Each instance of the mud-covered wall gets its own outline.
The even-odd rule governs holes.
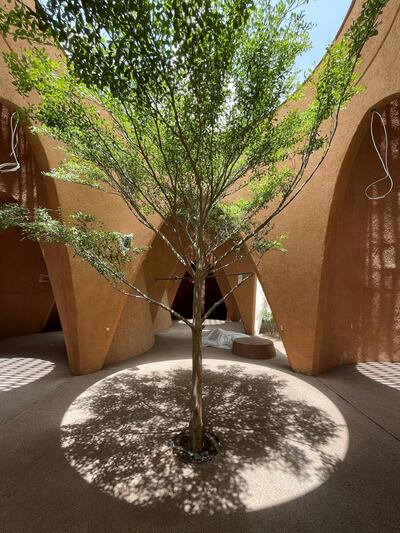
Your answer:
[[[54,303],[54,299],[50,284],[45,277],[47,272],[40,247],[37,243],[30,241],[21,241],[21,236],[19,230],[11,229],[0,233],[0,336],[7,336],[40,332],[45,327]]]
[[[267,253],[259,265],[259,277],[280,329],[291,367],[296,371],[308,374],[316,374],[342,363],[355,360],[353,355],[344,357],[343,335],[350,339],[354,332],[346,329],[352,322],[345,313],[344,324],[340,316],[346,303],[354,309],[361,306],[373,306],[375,310],[367,309],[369,326],[374,315],[375,322],[370,332],[363,340],[364,345],[371,343],[364,357],[397,360],[396,349],[381,353],[382,343],[377,347],[375,335],[378,330],[393,328],[393,320],[386,306],[378,312],[373,298],[368,302],[357,287],[365,273],[365,264],[361,258],[364,253],[343,259],[350,254],[350,247],[366,246],[366,224],[368,217],[361,208],[350,205],[348,198],[356,181],[360,180],[357,201],[364,202],[363,185],[379,171],[368,137],[370,110],[400,90],[400,57],[398,50],[400,35],[400,3],[396,0],[390,0],[385,9],[379,25],[379,34],[367,43],[362,54],[362,61],[358,69],[360,84],[363,88],[340,113],[338,130],[327,157],[309,184],[289,207],[276,220],[274,232],[288,234],[285,243],[286,253]],[[355,0],[340,32],[345,31],[360,11],[363,0]],[[397,183],[393,193],[386,201],[385,206],[365,203],[365,209],[374,210],[376,216],[391,203],[397,203]],[[331,287],[344,286],[347,293],[340,306],[337,300],[341,298]],[[349,216],[352,225],[342,223],[341,235],[337,235],[337,220]],[[353,261],[346,272],[332,264],[336,261]],[[383,291],[383,277],[374,291]],[[333,249],[342,259],[332,257],[331,253]],[[361,209],[357,214],[353,209]],[[363,221],[358,220],[359,214]]]
[[[71,370],[75,374],[85,374],[102,368],[106,360],[110,362],[142,352],[150,348],[154,342],[154,336],[150,313],[143,312],[143,303],[133,299],[127,306],[128,297],[118,292],[86,263],[77,257],[64,245],[40,245],[44,261],[41,266],[49,274],[50,282],[46,290],[52,289],[61,321]],[[110,229],[136,235],[135,244],[140,247],[148,245],[151,235],[131,215],[128,209],[120,199],[107,197],[107,210],[104,209],[104,194],[49,178],[42,174],[57,165],[66,156],[56,143],[48,139],[32,135],[25,124],[19,130],[18,156],[21,162],[21,168],[18,172],[0,173],[0,192],[2,196],[32,208],[39,205],[49,208],[66,220],[69,214],[81,210],[96,216]],[[1,162],[10,161],[10,117],[14,110],[27,104],[16,91],[4,60],[0,53],[0,94],[1,112],[0,135]],[[23,258],[24,249],[22,245],[8,242],[7,235],[2,235],[4,247],[2,251],[4,270],[7,270],[7,254],[12,255],[18,250],[26,270],[21,268],[18,272],[25,280],[31,276],[32,280],[37,278],[33,263],[39,260],[38,245],[33,244]],[[32,324],[29,332],[37,331],[47,322],[41,319],[36,321],[31,316],[36,310],[33,305],[24,305],[10,315],[14,317],[12,331],[4,325],[4,334],[28,332],[25,324]],[[4,275],[2,291],[9,296],[1,298],[0,305],[6,315],[9,306],[16,310],[21,297],[13,299],[11,293],[15,291],[15,278],[12,282],[9,275]],[[19,51],[22,46],[11,38],[6,40],[0,37],[0,52]],[[129,276],[132,281],[139,275],[144,254],[130,266]],[[140,330],[137,335],[132,335],[132,315],[137,313]],[[3,5],[8,5],[7,1],[1,0]],[[32,249],[36,250],[34,259]],[[40,291],[45,290],[41,284]]]
[[[54,303],[54,298],[50,284],[47,280],[47,270],[40,246],[35,242],[25,240],[21,241],[21,233],[13,228],[0,233],[0,336],[35,333],[41,331],[45,326]],[[21,168],[12,172],[0,172],[0,203],[11,203],[22,204],[32,208],[45,202],[45,192],[41,184],[41,174],[35,160],[33,152],[22,127],[17,126],[17,142],[15,150],[18,159],[21,164]],[[0,163],[15,162],[11,153],[11,128],[17,124],[12,119],[13,110],[0,102]]]
[[[276,220],[274,232],[287,234],[286,253],[269,252],[257,266],[257,274],[279,326],[291,367],[300,373],[315,374],[341,363],[364,359],[398,360],[396,338],[398,313],[395,293],[397,285],[397,187],[383,204],[363,203],[362,193],[365,183],[378,169],[367,137],[369,110],[400,91],[400,55],[397,50],[400,34],[399,0],[390,0],[383,14],[378,35],[368,42],[363,52],[359,75],[364,91],[356,96],[341,113],[339,128],[328,156],[307,188]],[[88,265],[76,258],[64,246],[41,246],[64,332],[71,371],[76,374],[92,372],[111,362],[147,350],[154,341],[154,328],[168,326],[168,317],[149,308],[147,304],[118,293]],[[55,181],[40,174],[44,205],[53,209],[60,207],[64,220],[72,211],[81,210],[99,217],[108,228],[135,235],[135,247],[149,247],[148,255],[142,253],[130,267],[130,278],[165,298],[171,297],[171,285],[156,285],[154,279],[164,272],[162,250],[157,250],[153,234],[138,223],[120,199],[79,186]],[[64,155],[54,142],[26,134],[39,173],[57,165]],[[251,332],[254,324],[254,282],[247,282],[234,297],[247,331]],[[0,100],[11,110],[25,103],[16,92],[4,61],[0,55]],[[29,201],[29,188],[18,176],[0,175],[0,190],[17,201]],[[360,11],[363,0],[354,0],[341,32],[345,31]],[[0,38],[0,52],[20,49],[20,43]],[[254,263],[250,260],[245,264],[235,266],[236,271],[254,270]],[[25,167],[26,177],[36,173],[29,162]],[[227,277],[223,293],[230,288],[233,279]],[[394,151],[391,156],[393,165],[397,165]],[[149,262],[152,256],[159,264]]]
[[[349,171],[343,174],[337,188],[331,224],[332,235],[327,248],[324,269],[325,279],[324,288],[327,292],[326,318],[322,333],[321,358],[320,367],[363,361],[400,361],[400,355],[400,132],[400,101],[398,96],[394,96],[388,102],[378,103],[376,107],[384,118],[388,139],[388,166],[394,181],[393,190],[384,198],[373,200],[367,198],[366,193],[375,198],[386,194],[391,187],[390,179],[386,179],[365,190],[369,185],[386,174],[374,148],[369,128],[360,133],[361,139],[357,154]],[[384,156],[386,149],[385,135],[379,117],[375,114],[373,122],[373,131],[379,151]],[[372,115],[365,117],[369,127]]]

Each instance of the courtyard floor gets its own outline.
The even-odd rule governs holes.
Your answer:
[[[222,452],[214,462],[200,466],[187,466],[173,459],[168,443],[171,437],[187,424],[190,374],[190,336],[186,327],[176,322],[172,328],[157,335],[155,346],[145,354],[87,376],[73,377],[69,374],[62,333],[47,333],[0,340],[0,533],[57,533],[236,532],[245,533],[268,532],[351,532],[374,533],[399,531],[400,511],[400,364],[375,363],[340,367],[315,378],[291,373],[284,353],[267,362],[241,359],[222,349],[205,348],[204,395],[206,422],[222,439]]]

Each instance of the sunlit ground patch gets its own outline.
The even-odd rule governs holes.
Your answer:
[[[360,363],[356,365],[358,371],[366,377],[384,385],[388,386],[395,389],[400,390],[400,363],[380,362],[371,362],[369,363]]]
[[[171,437],[187,425],[189,417],[190,391],[190,360],[152,363],[117,373],[95,384],[75,400],[63,418],[61,430],[61,442],[67,459],[85,480],[112,496],[142,507],[166,506],[169,510],[179,509],[191,514],[255,510],[279,504],[301,496],[320,485],[334,473],[344,459],[348,444],[348,433],[344,419],[333,403],[320,392],[297,377],[254,364],[209,360],[205,363],[204,386],[206,425],[218,434],[224,450],[213,462],[202,465],[186,465],[174,458],[168,444]]]
[[[6,392],[29,384],[43,377],[51,372],[54,368],[54,363],[49,361],[34,358],[16,357],[2,357],[0,360],[0,392]]]

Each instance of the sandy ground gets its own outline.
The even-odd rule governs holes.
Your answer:
[[[111,366],[93,375],[73,377],[68,372],[62,333],[50,333],[0,340],[0,533],[151,532],[398,532],[400,514],[400,365],[374,364],[340,367],[315,379],[291,373],[283,352],[268,362],[241,359],[224,350],[208,348],[204,350],[205,362],[204,382],[206,422],[222,439],[222,452],[214,462],[204,466],[185,466],[175,460],[168,445],[170,436],[187,424],[190,340],[186,327],[175,323],[173,328],[159,334],[154,348],[135,359]],[[223,326],[238,330],[238,325],[233,323]]]

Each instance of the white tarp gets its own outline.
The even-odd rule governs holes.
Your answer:
[[[250,336],[243,333],[239,333],[234,331],[229,331],[218,328],[212,330],[203,332],[202,337],[202,342],[203,346],[209,346],[219,348],[228,349],[230,350],[232,348],[233,342],[236,338]]]

